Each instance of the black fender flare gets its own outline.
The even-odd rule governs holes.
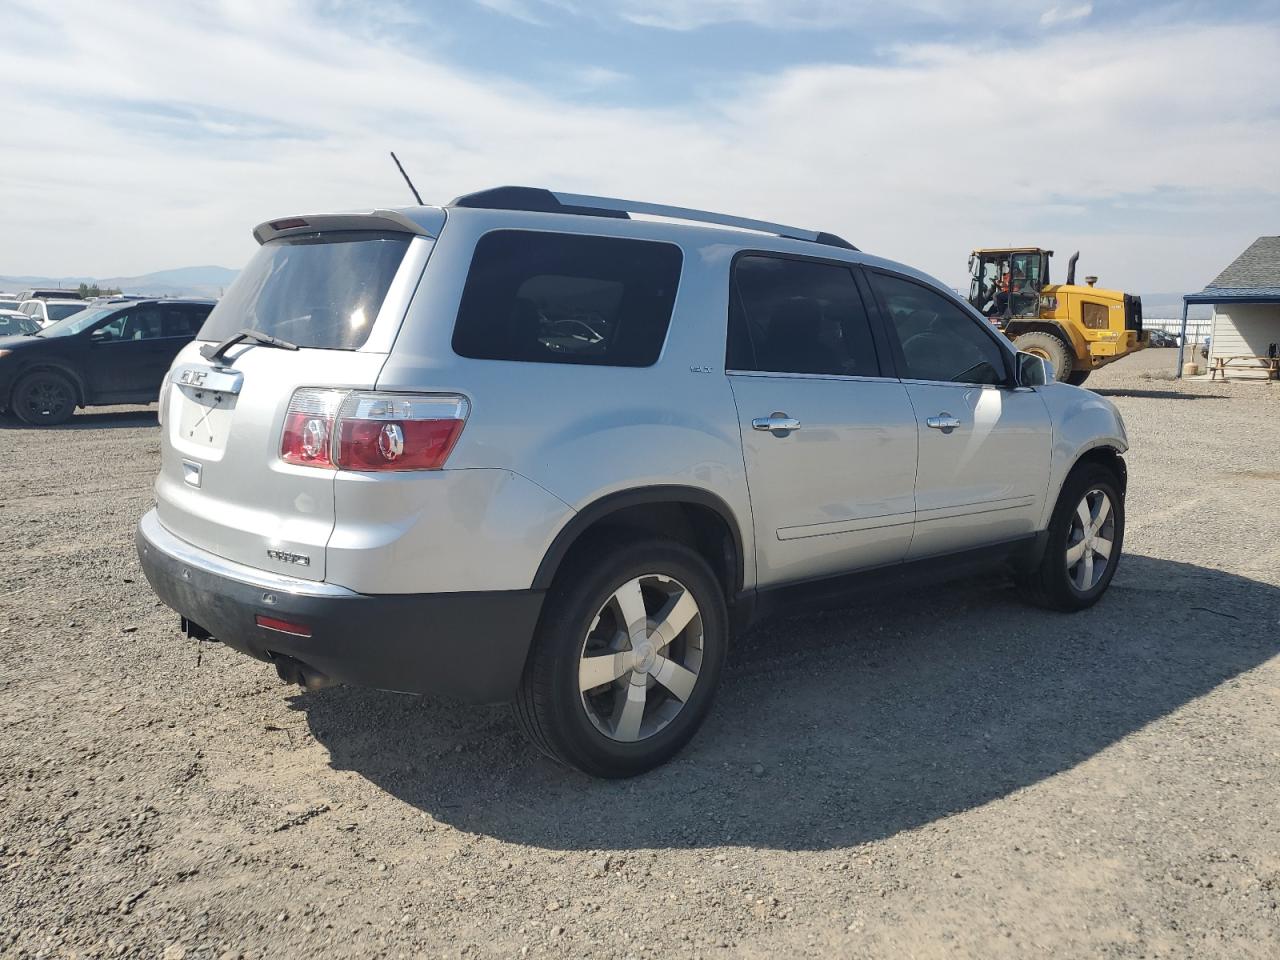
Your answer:
[[[54,361],[46,360],[38,360],[18,371],[13,377],[8,398],[4,398],[8,407],[12,408],[13,397],[18,385],[24,378],[33,373],[46,372],[55,372],[68,378],[71,382],[76,392],[77,406],[85,406],[88,399],[88,393],[84,380],[74,368],[68,365]]]
[[[574,515],[557,534],[548,548],[534,576],[532,588],[545,590],[549,588],[563,560],[579,537],[595,524],[613,514],[630,507],[653,504],[691,505],[709,508],[721,518],[732,537],[735,563],[733,592],[741,591],[745,573],[745,555],[742,533],[732,510],[721,497],[704,489],[678,485],[656,485],[615,492],[595,500]]]

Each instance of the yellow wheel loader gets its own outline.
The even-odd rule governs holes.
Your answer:
[[[1143,329],[1141,298],[1122,291],[1096,288],[1097,277],[1085,277],[1085,286],[1074,283],[1078,252],[1070,258],[1065,284],[1051,284],[1049,263],[1054,251],[1031,247],[976,249],[969,258],[970,287],[968,301],[1011,339],[1019,350],[1039,356],[1052,364],[1057,380],[1081,385],[1093,370],[1145,347],[1148,341]]]

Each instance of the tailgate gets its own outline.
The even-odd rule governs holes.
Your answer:
[[[254,346],[235,348],[234,368],[216,369],[201,358],[194,343],[181,354],[173,369],[163,415],[162,467],[156,485],[158,518],[165,527],[180,538],[225,559],[300,578],[324,580],[325,547],[334,526],[334,471],[284,463],[279,456],[285,412],[296,388],[310,386],[373,388],[386,355],[321,349],[290,351]]]
[[[280,458],[283,425],[291,399],[299,387],[370,389],[374,387],[434,244],[414,221],[396,213],[278,220],[258,228],[261,246],[209,316],[196,341],[178,355],[161,398],[162,465],[156,488],[158,518],[164,527],[184,541],[227,560],[299,578],[323,580],[326,574],[325,549],[334,527],[334,469],[286,463]],[[253,332],[275,338],[277,346],[239,339]]]

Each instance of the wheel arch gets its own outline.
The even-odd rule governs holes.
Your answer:
[[[1047,497],[1039,530],[1025,555],[1020,560],[1023,565],[1037,566],[1044,554],[1048,536],[1048,525],[1059,500],[1071,477],[1081,466],[1092,463],[1103,465],[1114,473],[1119,484],[1121,497],[1127,496],[1127,467],[1120,448],[1108,440],[1101,439],[1078,451],[1067,469],[1063,471],[1051,497]]]
[[[1031,333],[1043,333],[1057,337],[1065,343],[1072,352],[1073,368],[1082,355],[1088,356],[1087,345],[1082,338],[1065,325],[1056,321],[1037,319],[1033,320],[1011,320],[1005,327],[1006,336],[1011,340],[1022,334]]]
[[[82,407],[86,405],[88,395],[84,380],[74,368],[68,365],[54,361],[46,360],[41,360],[32,363],[19,371],[13,378],[9,394],[4,400],[9,409],[13,409],[13,400],[19,386],[25,378],[34,373],[51,372],[65,376],[71,383],[75,392],[76,405]]]
[[[672,485],[659,485],[619,491],[597,499],[576,513],[552,540],[535,574],[532,588],[545,590],[550,587],[558,571],[573,550],[595,534],[609,528],[619,528],[667,536],[685,543],[702,554],[712,567],[725,590],[726,598],[732,600],[743,588],[745,573],[745,551],[741,529],[729,505],[717,495],[701,488]]]
[[[1126,494],[1127,488],[1127,466],[1120,450],[1109,444],[1104,442],[1088,448],[1078,454],[1076,458],[1064,476],[1063,487],[1071,475],[1084,464],[1096,463],[1108,468],[1116,475],[1122,496]]]

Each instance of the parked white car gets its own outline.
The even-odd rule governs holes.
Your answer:
[[[830,234],[690,210],[526,188],[503,188],[458,198],[451,205],[276,219],[255,229],[260,248],[175,364],[161,400],[162,460],[154,509],[139,522],[140,561],[157,595],[182,615],[188,636],[219,639],[311,689],[339,681],[482,702],[513,701],[519,726],[547,754],[597,776],[630,776],[667,760],[691,738],[711,707],[731,636],[767,614],[842,597],[856,587],[907,586],[913,604],[927,603],[926,576],[991,566],[1009,571],[1033,600],[1066,612],[1095,604],[1115,575],[1124,533],[1126,429],[1108,399],[1053,380],[1043,361],[1014,348],[958,295],[918,270],[861,252]]]
[[[72,315],[85,309],[89,305],[83,300],[29,299],[22,302],[20,311],[36,320],[43,327]]]

